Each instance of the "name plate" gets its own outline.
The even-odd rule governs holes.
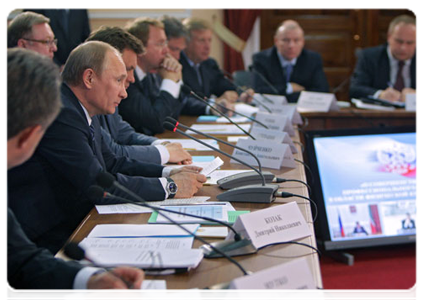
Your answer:
[[[288,103],[288,102],[285,96],[281,95],[263,94],[254,93],[254,98],[255,98],[264,104],[268,107],[271,108],[275,105],[278,106],[283,105]]]
[[[337,102],[335,95],[330,93],[310,92],[302,91],[300,95],[299,99],[297,103],[297,110],[300,112],[324,112],[335,111],[339,110],[339,108],[336,102]]]
[[[256,115],[255,119],[261,122],[266,125],[268,129],[288,132],[289,136],[294,136],[295,132],[291,122],[287,115],[270,114],[265,112],[258,112]],[[255,122],[254,125],[258,125]],[[263,128],[260,124],[259,126]]]
[[[230,289],[315,289],[316,287],[310,268],[305,258],[300,258],[280,265],[256,272],[250,275],[237,278],[230,283]]]
[[[250,134],[257,140],[264,140],[271,141],[277,143],[282,143],[287,144],[291,147],[291,152],[295,154],[296,153],[298,152],[290,136],[285,132],[273,130],[271,130],[261,127],[258,123],[256,127],[254,124],[250,132]]]
[[[263,168],[264,167],[275,169],[279,169],[282,167],[295,168],[296,166],[289,144],[282,144],[268,141],[264,142],[263,140],[239,139],[236,145],[249,151],[256,155],[260,162]],[[254,166],[258,166],[257,162],[251,155],[246,152],[242,151],[238,149],[234,149],[233,156],[249,164]],[[239,163],[231,158],[230,163]]]
[[[287,242],[300,239],[312,235],[311,231],[302,214],[296,202],[288,202],[290,203],[274,206],[269,208],[256,211],[246,214],[240,215],[233,226],[236,231],[243,236],[251,240],[253,245],[258,249],[264,246],[269,245],[274,243]],[[230,232],[226,239],[228,240],[233,239],[233,232]]]
[[[297,124],[302,126],[303,122],[299,113],[297,109],[296,105],[287,104],[279,105],[265,104],[271,109],[272,113],[272,114],[285,115],[289,118],[292,124]],[[261,106],[260,105],[259,110],[259,111],[264,112],[268,112]]]
[[[405,110],[408,111],[416,111],[416,94],[407,94],[405,100]]]

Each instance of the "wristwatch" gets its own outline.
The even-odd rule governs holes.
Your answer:
[[[168,194],[168,197],[169,199],[174,198],[177,192],[178,188],[177,184],[176,184],[172,178],[168,177],[169,178],[166,178],[168,182],[167,181],[166,190]]]

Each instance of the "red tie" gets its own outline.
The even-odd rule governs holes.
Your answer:
[[[404,80],[403,75],[402,77],[402,72],[404,64],[404,61],[398,61],[398,70],[396,78],[396,81],[394,85],[394,89],[395,89],[401,92],[404,88],[405,87]]]

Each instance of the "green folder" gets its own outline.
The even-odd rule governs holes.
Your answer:
[[[246,214],[244,213],[248,213],[251,211],[228,211],[228,224],[234,224],[239,215]],[[158,213],[154,211],[153,211],[148,221],[148,223],[156,223],[157,217],[158,217]],[[205,220],[199,219],[198,220],[199,222],[197,223],[201,224],[214,225],[219,225],[218,223],[214,222],[210,222]]]

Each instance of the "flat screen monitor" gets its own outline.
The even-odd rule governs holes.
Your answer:
[[[313,174],[312,187],[313,193],[311,198],[316,201],[318,208],[318,219],[316,223],[316,233],[318,241],[327,250],[334,250],[416,242],[416,136],[415,127],[382,127],[384,128],[311,131],[307,131],[306,137],[306,151],[309,165]]]

